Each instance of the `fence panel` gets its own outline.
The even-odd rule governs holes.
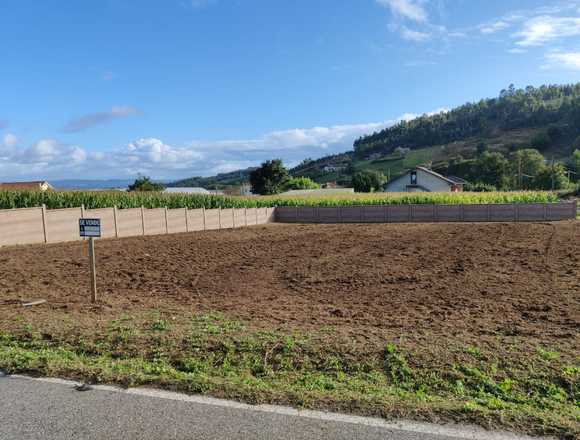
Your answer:
[[[145,235],[158,235],[166,233],[165,212],[164,208],[157,208],[153,209],[144,209],[144,215]]]
[[[386,206],[363,206],[360,208],[362,211],[362,216],[363,222],[368,223],[382,223],[386,222],[387,214]]]
[[[407,222],[411,221],[411,205],[387,205],[387,216],[388,222],[398,223],[403,222]]]
[[[317,208],[309,207],[297,207],[297,222],[312,223],[318,222],[317,213]],[[267,223],[267,213],[266,213],[261,223]]]
[[[461,221],[462,217],[463,205],[435,205],[435,220],[439,222],[454,222]]]
[[[416,222],[431,222],[436,221],[435,210],[434,205],[411,205],[411,221]]]
[[[119,237],[125,237],[143,235],[142,212],[140,208],[132,208],[128,209],[121,209],[117,211],[117,221],[118,231]]]
[[[525,205],[520,205],[516,206],[517,214],[517,221],[541,221],[546,219],[547,215],[546,209],[544,204],[527,204]]]
[[[221,228],[224,229],[230,229],[234,227],[234,220],[233,216],[234,214],[234,210],[230,208],[231,209],[222,209],[221,212]]]
[[[506,221],[517,221],[517,213],[515,205],[511,204],[498,204],[496,205],[489,205],[489,221],[499,221],[501,222]]]
[[[198,231],[203,231],[205,228],[204,213],[204,209],[187,209],[187,232]]]
[[[71,208],[67,209],[46,210],[45,223],[48,244],[49,243],[53,243],[80,240],[79,227],[79,220],[82,216],[82,212],[80,208]]]
[[[180,233],[187,232],[186,214],[186,209],[178,209],[167,209],[167,227],[168,233]]]
[[[237,227],[242,227],[246,225],[246,210],[242,208],[243,209],[234,209],[234,227],[239,228]]]
[[[247,218],[247,224],[250,225],[257,225],[258,216],[256,208],[248,208],[246,212]]]
[[[115,224],[115,217],[114,208],[103,208],[101,209],[89,209],[85,210],[84,215],[85,218],[99,218],[101,221],[101,237],[104,238],[116,237]]]
[[[576,201],[572,203],[562,204],[550,204],[546,205],[547,213],[547,220],[554,221],[576,218],[577,212],[577,203]]]
[[[0,210],[0,246],[23,244],[43,243],[45,239],[44,232],[42,208],[23,208],[25,209]]]
[[[221,210],[219,209],[210,209],[212,210],[207,210],[205,211],[206,215],[206,229],[209,230],[213,230],[220,229],[221,219]]]

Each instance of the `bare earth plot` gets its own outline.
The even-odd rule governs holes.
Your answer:
[[[551,433],[570,438],[580,433],[580,331],[580,222],[555,223],[352,225],[271,225],[235,230],[99,241],[97,245],[98,280],[102,301],[97,305],[89,304],[86,243],[0,248],[0,369],[128,384],[147,384],[256,402],[272,402],[385,416],[432,420],[460,420],[536,433]],[[20,301],[40,298],[48,300],[45,304],[23,309]]]

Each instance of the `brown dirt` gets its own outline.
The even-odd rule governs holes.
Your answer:
[[[461,340],[466,344],[488,337],[523,337],[537,344],[559,348],[573,357],[580,327],[580,222],[513,224],[272,225],[233,230],[97,241],[98,281],[103,304],[95,307],[88,303],[87,245],[83,242],[38,246],[0,248],[0,330],[12,329],[23,321],[47,322],[63,315],[88,326],[124,313],[135,313],[153,309],[179,316],[204,311],[221,311],[230,317],[250,322],[258,328],[311,329],[332,326],[340,334],[367,341],[410,335],[425,342],[434,338]],[[48,300],[47,304],[24,309],[19,301],[39,298]]]

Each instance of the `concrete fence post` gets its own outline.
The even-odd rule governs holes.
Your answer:
[[[117,238],[119,237],[118,226],[118,209],[116,205],[114,205],[113,208],[113,219],[114,223],[115,237]]]
[[[168,209],[166,206],[164,209],[165,224],[166,234],[170,233],[169,232],[168,225]]]
[[[232,214],[232,228],[236,228],[235,213],[235,209],[233,208],[231,208]]]
[[[218,229],[222,229],[221,214],[221,207],[219,207],[218,210]]]
[[[203,229],[205,232],[206,228],[206,210],[205,206],[202,207],[203,223]]]
[[[466,205],[462,204],[460,206],[460,219],[463,223],[465,220],[465,206]]]
[[[184,208],[185,222],[186,232],[189,232],[188,215],[188,208],[186,207]]]
[[[46,243],[48,242],[47,231],[47,224],[46,205],[44,204],[43,203],[41,209],[42,219],[43,233],[44,239],[44,243]]]
[[[487,210],[487,221],[490,222],[491,220],[491,204],[487,204],[486,207],[487,207],[486,212]]]
[[[81,204],[80,209],[80,217],[81,219],[85,218],[85,208],[84,204]],[[87,239],[87,237],[86,237],[79,238],[83,241],[86,241]]]
[[[548,206],[549,205],[545,204],[543,206],[543,219],[544,221],[548,220]]]
[[[248,208],[244,208],[244,215],[245,225],[247,228],[248,224],[247,209]]]
[[[259,208],[257,207],[253,209],[255,210],[255,215],[256,225],[260,224],[259,223]]]
[[[141,212],[142,228],[142,234],[144,237],[145,233],[145,218],[144,207],[142,204],[141,208]]]

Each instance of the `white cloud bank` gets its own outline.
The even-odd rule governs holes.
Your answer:
[[[521,30],[514,34],[518,41],[515,44],[522,47],[541,46],[556,40],[566,38],[580,36],[580,17],[557,17],[544,15],[533,18],[525,22]]]
[[[580,52],[551,52],[546,55],[547,63],[542,67],[546,69],[555,68],[564,68],[569,69],[576,70],[580,71]]]
[[[266,159],[281,158],[288,165],[296,163],[307,157],[315,158],[350,150],[356,138],[393,125],[400,121],[413,119],[419,115],[407,113],[395,119],[381,122],[301,128],[269,132],[258,138],[248,139],[208,141],[192,141],[181,146],[171,146],[156,138],[143,138],[132,141],[123,147],[106,151],[93,152],[76,145],[65,144],[53,139],[42,139],[25,148],[21,147],[18,139],[5,136],[0,146],[0,175],[7,179],[42,179],[89,178],[98,179],[132,177],[140,173],[160,179],[174,179],[198,175],[210,175],[257,165]],[[438,113],[447,109],[440,109],[429,114]]]

